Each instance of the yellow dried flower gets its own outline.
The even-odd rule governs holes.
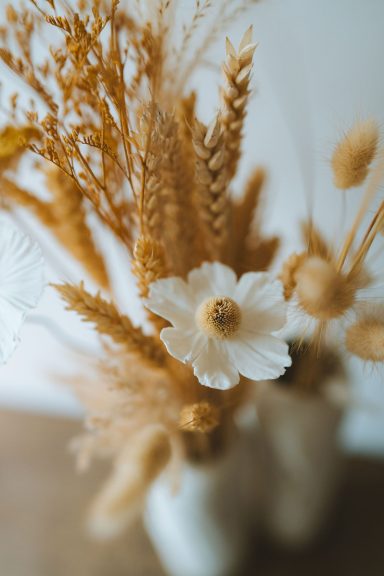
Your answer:
[[[194,404],[184,406],[180,414],[179,425],[180,429],[187,431],[196,432],[208,433],[215,429],[219,424],[219,412],[216,406],[206,401],[202,401]]]
[[[376,155],[379,139],[379,133],[377,125],[373,120],[356,123],[352,128],[338,144],[335,149],[332,159],[332,166],[335,186],[340,189],[347,189],[362,184],[367,176],[369,167]]]

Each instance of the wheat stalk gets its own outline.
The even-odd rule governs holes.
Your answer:
[[[50,203],[43,201],[36,197],[7,178],[2,178],[1,183],[1,191],[3,195],[14,203],[19,205],[31,211],[43,224],[49,228],[52,228],[58,223],[54,214]]]
[[[153,365],[160,366],[164,364],[165,357],[162,349],[157,341],[152,337],[144,335],[141,329],[134,327],[128,317],[120,313],[114,304],[102,298],[100,294],[92,295],[85,290],[83,281],[77,286],[67,283],[60,285],[53,285],[67,304],[67,309],[78,313],[82,317],[83,321],[93,323],[96,329],[100,334],[109,336],[116,344],[122,345],[130,352],[136,354]]]
[[[249,87],[253,56],[257,45],[252,42],[252,26],[248,28],[241,41],[238,53],[228,38],[226,41],[226,51],[227,57],[223,69],[226,81],[226,85],[222,91],[222,103],[223,111],[222,118],[224,133],[225,144],[228,152],[227,164],[228,176],[231,179],[235,175],[240,157],[240,149],[242,138],[242,133],[248,100],[250,92]]]
[[[62,174],[58,169],[54,168],[47,173],[47,188],[52,192],[54,199],[51,205],[56,221],[54,232],[65,248],[79,261],[98,284],[104,288],[108,288],[109,284],[109,280],[103,259],[96,247],[90,230],[87,223],[82,193],[71,179]]]

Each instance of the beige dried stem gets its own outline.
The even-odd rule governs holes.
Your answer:
[[[252,67],[253,56],[257,45],[252,42],[252,26],[250,26],[244,35],[240,43],[238,53],[228,38],[226,40],[226,51],[227,57],[223,69],[226,81],[226,85],[222,91],[222,99],[223,105],[222,120],[224,132],[225,145],[228,152],[227,159],[227,164],[228,178],[232,179],[236,172],[241,153],[241,148],[242,134],[246,113],[246,109],[250,93],[249,86]]]
[[[358,211],[342,247],[338,258],[337,265],[338,270],[342,269],[349,255],[359,229],[372,201],[375,197],[384,178],[384,149],[380,149],[377,154],[378,160],[370,176]],[[382,204],[374,215],[373,221],[369,228],[357,253],[354,257],[354,262],[351,269],[360,266],[368,251],[375,237],[380,230],[378,218],[380,222],[380,215],[382,211]]]

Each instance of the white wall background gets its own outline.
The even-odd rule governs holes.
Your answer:
[[[227,31],[236,45],[249,23],[254,24],[254,37],[259,43],[255,58],[254,79],[256,90],[249,112],[245,146],[247,150],[239,179],[240,184],[248,169],[255,164],[264,164],[270,171],[269,193],[270,198],[264,229],[278,232],[283,235],[285,253],[296,247],[299,217],[307,216],[311,199],[315,199],[313,212],[316,219],[332,234],[336,234],[343,217],[340,193],[333,189],[328,161],[334,142],[357,118],[376,117],[381,123],[384,116],[384,78],[382,73],[384,1],[377,0],[262,0]],[[40,325],[28,323],[23,330],[21,344],[8,365],[0,370],[0,405],[75,415],[81,413],[81,408],[66,387],[55,383],[54,373],[76,372],[77,361],[65,346]],[[384,452],[384,372],[377,370],[373,371],[354,362],[351,367],[355,397],[355,406],[347,420],[343,439],[350,450]],[[64,312],[52,289],[47,289],[37,315],[54,319],[63,334],[82,346],[96,348],[91,333],[72,316]],[[217,86],[221,74],[210,69],[199,73],[194,83],[200,91],[200,112],[205,120],[212,115],[217,105]],[[49,242],[49,263],[47,275],[49,281],[79,277],[76,265],[67,259],[58,246]],[[127,289],[129,281],[128,275],[118,284],[123,304],[139,321],[141,315],[131,290]],[[350,191],[346,222],[350,221],[361,191]],[[214,62],[221,62],[224,52],[224,42],[219,42],[209,55]],[[186,15],[192,11],[193,0],[177,1]],[[45,239],[44,233],[28,222],[37,237]],[[11,91],[15,80],[4,75],[1,69],[2,75]],[[1,8],[8,3],[0,1]]]

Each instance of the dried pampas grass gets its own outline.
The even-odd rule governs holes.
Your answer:
[[[93,505],[89,518],[89,527],[92,534],[100,539],[113,538],[126,528],[142,509],[146,492],[151,484],[163,470],[169,461],[171,454],[171,449],[168,432],[160,427],[150,427],[136,434],[129,443],[123,448],[115,462],[113,471]]]

